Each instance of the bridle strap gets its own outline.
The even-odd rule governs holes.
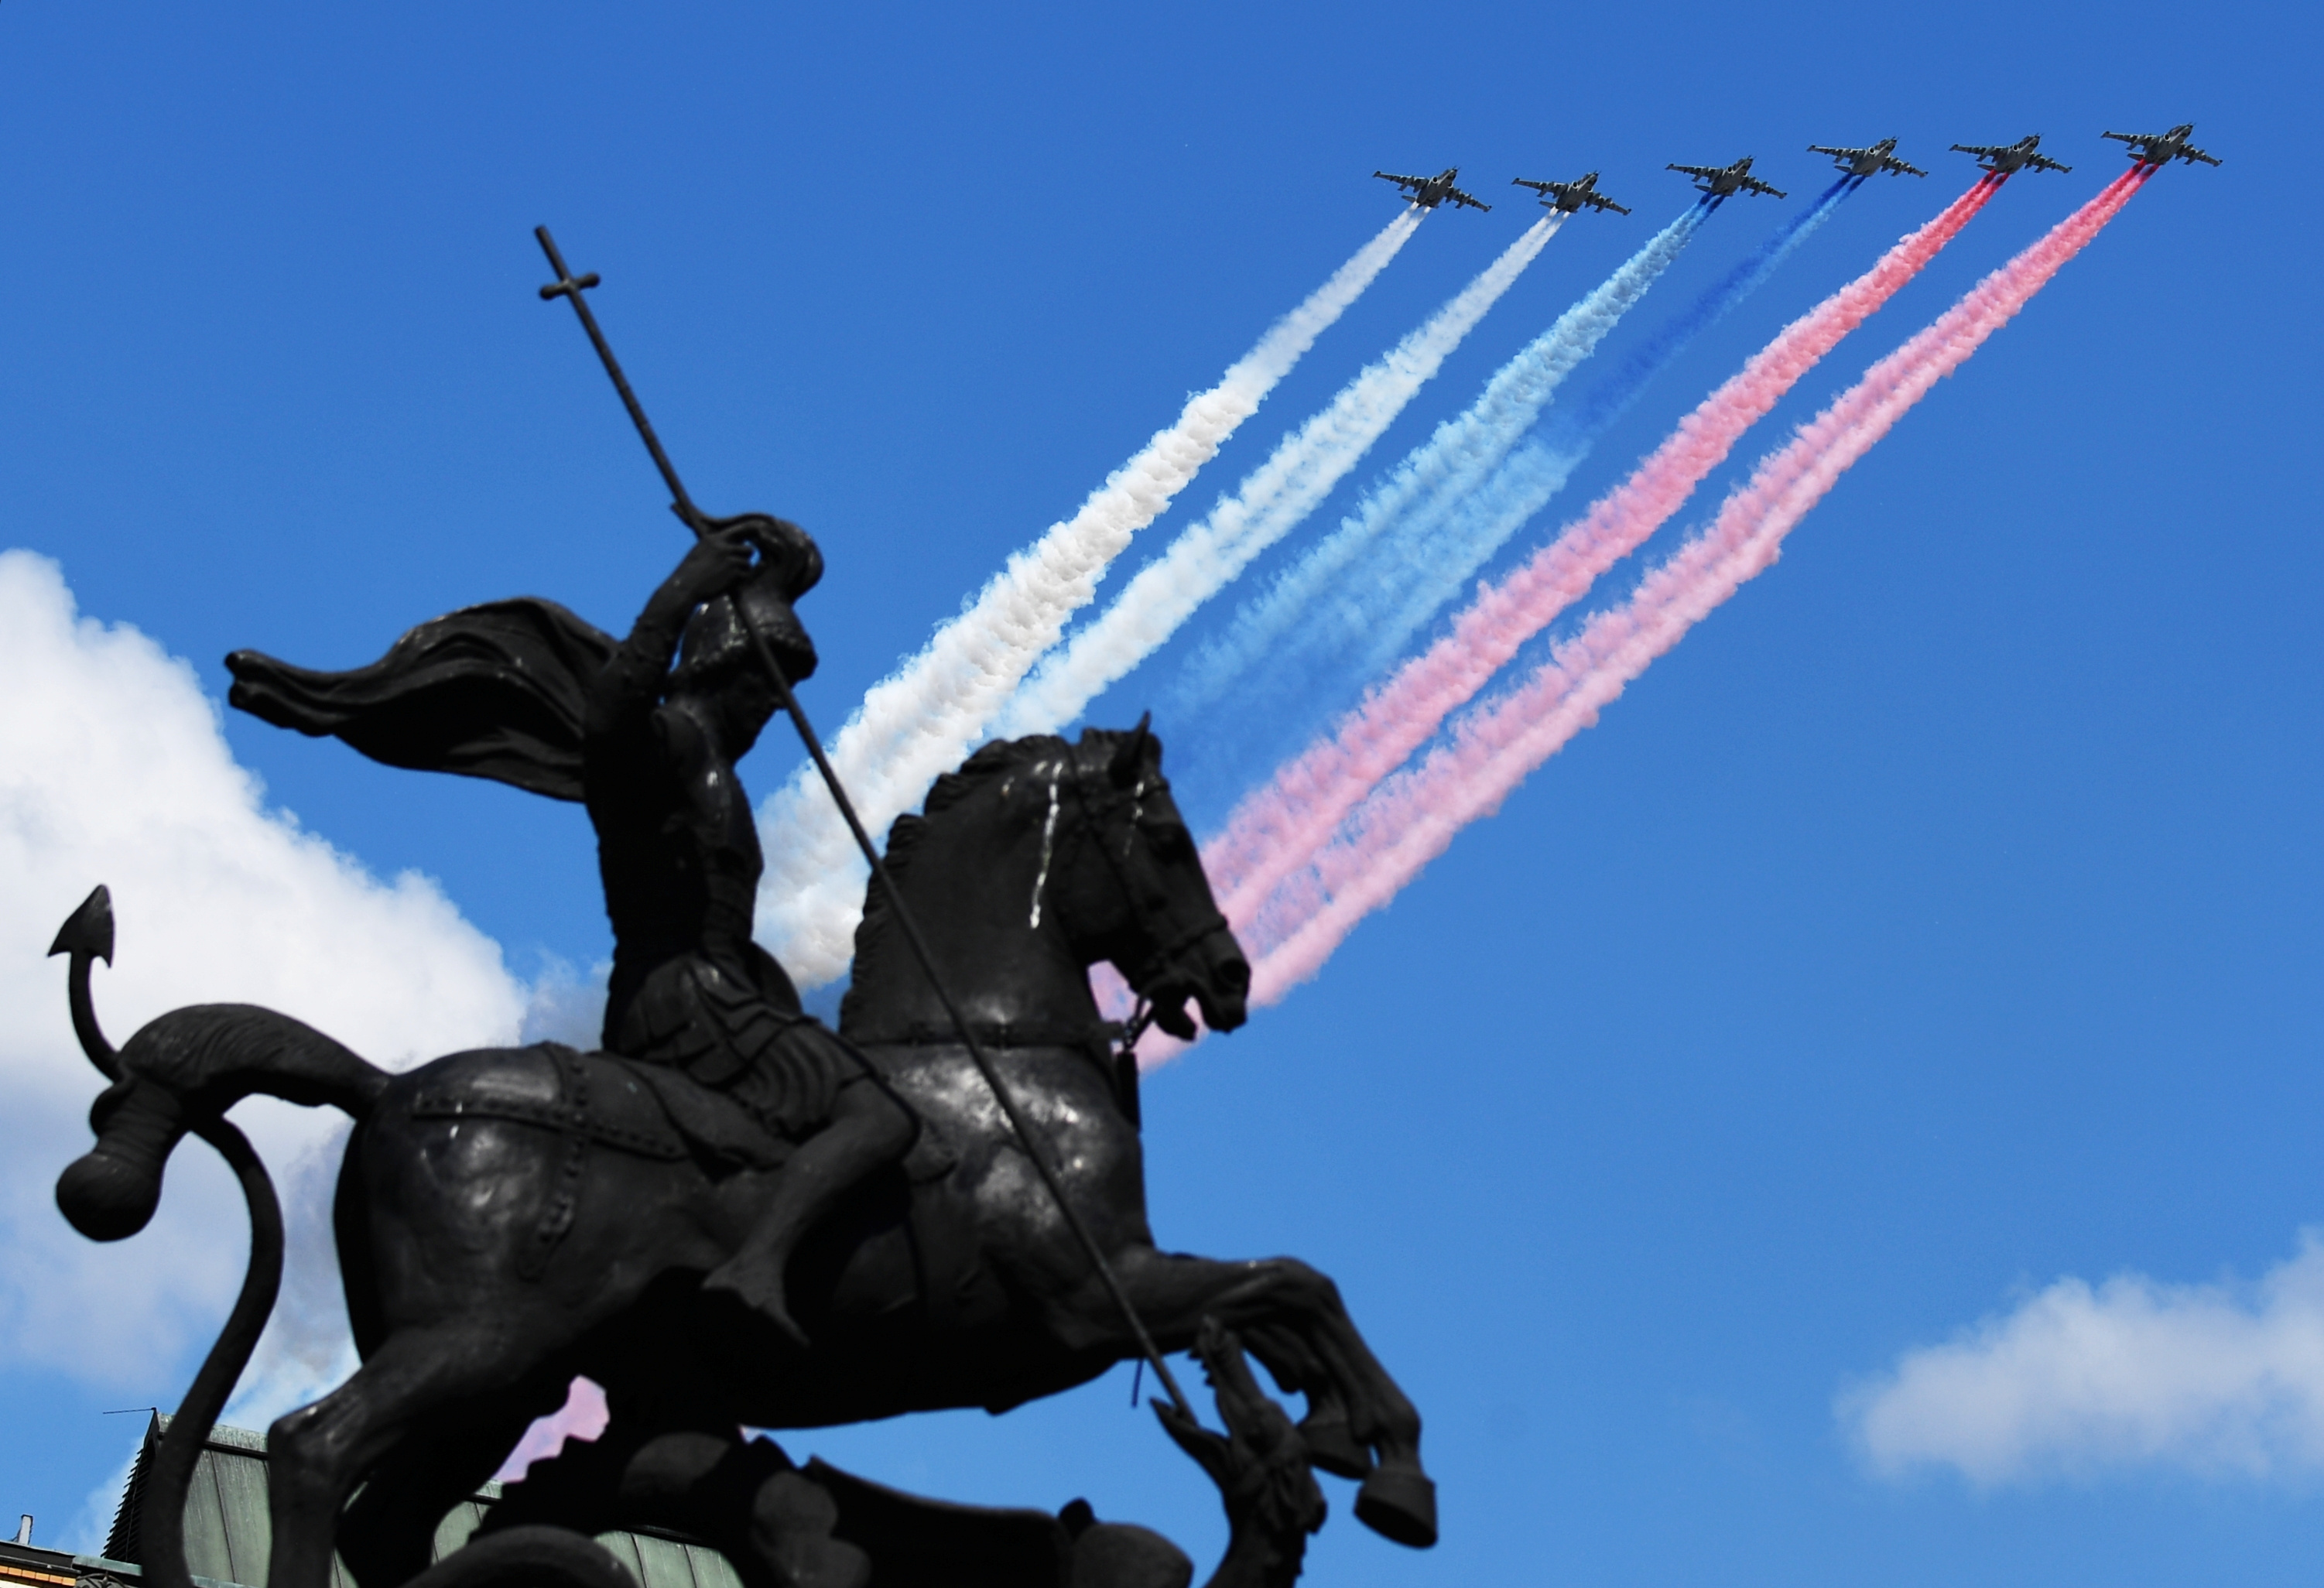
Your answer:
[[[1075,759],[1069,757],[1074,796],[1083,816],[1082,827],[1091,836],[1142,930],[1150,919],[1139,891],[1134,887],[1103,837],[1086,786],[1089,776]],[[1230,926],[1223,915],[1213,908],[1206,917],[1186,927],[1156,948],[1148,956],[1148,963],[1159,966],[1203,937]],[[1133,983],[1133,991],[1143,993]]]

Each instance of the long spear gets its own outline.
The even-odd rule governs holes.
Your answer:
[[[1069,1198],[1012,1094],[979,1041],[945,983],[908,908],[851,801],[773,651],[751,617],[747,604],[739,599],[733,603],[751,645],[861,850],[918,964],[1027,1155],[1090,1260],[1176,1409],[1190,1421],[1199,1420],[1106,1257]],[[534,233],[559,280],[539,289],[543,301],[567,297],[673,498],[674,511],[699,538],[709,527],[687,491],[582,294],[602,281],[594,271],[576,278],[568,269],[546,226]]]

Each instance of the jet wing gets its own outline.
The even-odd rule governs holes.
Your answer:
[[[1739,185],[1748,191],[1783,198],[1788,197],[1785,192],[1750,176],[1746,175],[1739,178]]]
[[[1872,152],[1868,148],[1849,148],[1817,145],[1809,145],[1808,152],[1823,153],[1840,160],[1851,161],[1862,158]]]
[[[1425,187],[1431,178],[1397,174],[1377,171],[1373,174],[1376,179],[1386,180],[1400,186],[1416,190]]]
[[[1969,152],[1975,156],[1997,160],[2013,152],[2013,149],[2008,146],[1988,146],[1956,144],[1950,146],[1952,151]]]
[[[1551,181],[1525,179],[1512,179],[1512,185],[1523,186],[1532,189],[1541,196],[1546,197],[1570,185]]]
[[[2158,146],[2171,144],[2172,134],[2126,134],[2107,131],[2101,136],[2124,142],[2135,148],[2136,157],[2147,163],[2155,163],[2155,151]],[[2190,144],[2182,143],[2177,145],[2176,158],[2218,166],[2220,162],[2217,158]]]
[[[1457,205],[1478,208],[1481,211],[1489,211],[1490,206],[1483,203],[1473,197],[1456,188],[1448,188],[1445,198]]]
[[[2034,152],[2026,157],[2025,164],[2035,169],[2068,172],[2073,168]]]
[[[1628,208],[1621,206],[1609,198],[1593,192],[1582,195],[1584,201],[1602,210],[1608,210],[1626,215],[1632,213]]]
[[[1925,171],[1893,156],[1884,157],[1883,166],[1886,170],[1925,178],[1928,174]]]
[[[1712,168],[1674,163],[1667,164],[1666,169],[1702,179],[1716,179],[1726,174],[1726,168]]]

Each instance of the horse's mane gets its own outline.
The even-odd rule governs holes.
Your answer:
[[[979,748],[954,771],[940,775],[924,802],[924,814],[901,814],[891,824],[884,854],[888,871],[901,882],[931,826],[941,826],[946,814],[993,780],[1044,760],[1074,757],[1076,748],[1055,735],[1032,735],[1014,740],[991,742]],[[897,930],[887,892],[873,881],[867,882],[862,916],[855,935],[855,961],[860,966]],[[1084,742],[1108,743],[1117,735],[1103,729],[1084,731]]]

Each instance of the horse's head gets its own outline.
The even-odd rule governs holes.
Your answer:
[[[955,983],[954,993],[971,1018],[1015,1027],[1090,1017],[1087,966],[1110,960],[1168,1032],[1192,1036],[1191,1001],[1212,1029],[1229,1030],[1244,1021],[1250,968],[1214,902],[1197,851],[1160,771],[1160,745],[1142,724],[1134,732],[1085,731],[1077,744],[1047,735],[988,744],[932,789],[921,816],[899,817],[890,837],[889,866]],[[902,953],[876,887],[867,893],[864,926],[858,935],[855,979],[842,1020],[850,1030],[884,1030],[937,1023],[925,978]]]
[[[1071,804],[1073,829],[1059,826],[1048,884],[1057,896],[1061,919],[1088,957],[1111,960],[1138,994],[1150,1003],[1156,1023],[1174,1036],[1191,1038],[1195,1030],[1185,1005],[1195,1002],[1206,1026],[1223,1032],[1244,1023],[1250,975],[1249,964],[1213,900],[1196,845],[1160,771],[1162,746],[1143,719],[1130,733],[1088,728],[1068,752],[1056,783],[1060,817]]]

